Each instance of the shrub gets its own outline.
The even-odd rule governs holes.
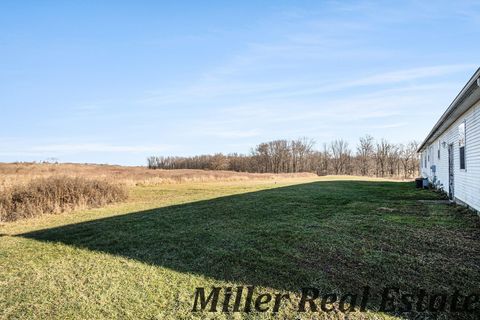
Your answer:
[[[2,190],[0,194],[0,221],[13,221],[23,218],[27,218],[45,214],[61,213],[62,212],[85,208],[98,207],[118,201],[125,200],[127,196],[126,190],[122,187],[105,181],[91,180],[85,178],[61,176],[35,179],[24,185],[18,185]]]

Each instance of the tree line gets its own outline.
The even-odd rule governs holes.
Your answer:
[[[377,140],[367,135],[360,138],[353,150],[345,140],[338,139],[328,143],[324,143],[320,149],[316,149],[314,139],[302,138],[294,140],[277,140],[261,143],[254,147],[249,154],[240,154],[234,153],[225,155],[221,153],[210,155],[202,155],[186,157],[172,156],[152,156],[147,159],[148,168],[155,169],[192,169],[215,170],[228,170],[242,172],[265,173],[284,173],[313,172],[319,175],[354,175],[388,177],[401,177],[406,178],[418,176],[418,159],[417,150],[418,144],[415,140],[405,144],[391,143],[385,139]]]

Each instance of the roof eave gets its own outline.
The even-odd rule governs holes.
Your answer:
[[[437,122],[425,139],[421,144],[417,151],[417,152],[421,152],[425,147],[434,135],[439,135],[445,131],[448,127],[443,129],[441,132],[438,132],[442,126],[443,123],[466,101],[467,101],[469,96],[473,94],[475,91],[480,92],[480,89],[478,81],[480,77],[480,69],[479,67],[470,79],[460,92],[455,98]],[[454,117],[453,122],[459,118],[463,113],[463,112]],[[473,104],[466,107],[468,110]]]

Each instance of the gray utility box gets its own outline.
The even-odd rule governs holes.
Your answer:
[[[423,178],[423,188],[428,188],[429,186],[429,182],[427,178]]]

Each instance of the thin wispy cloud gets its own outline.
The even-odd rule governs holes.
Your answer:
[[[408,125],[409,124],[405,122],[402,122],[398,123],[387,123],[380,125],[373,125],[369,126],[369,128],[376,129],[392,129],[404,127]]]
[[[194,86],[175,90],[175,91],[166,95],[152,96],[145,98],[139,101],[150,103],[155,106],[168,105],[179,103],[189,103],[193,104],[199,100],[208,101],[220,97],[240,95],[246,97],[252,94],[254,99],[267,97],[271,99],[303,96],[342,91],[348,89],[373,86],[383,86],[408,82],[416,80],[429,79],[474,69],[476,66],[473,64],[457,64],[451,65],[430,66],[399,70],[390,71],[361,77],[357,79],[346,79],[342,81],[330,83],[320,82],[322,83],[296,81],[284,82],[275,81],[271,83],[250,81],[229,83],[228,79],[224,79],[217,85],[207,83],[203,86],[198,84]]]
[[[22,147],[5,151],[0,151],[0,155],[7,156],[13,156],[17,155],[22,156],[39,156],[43,157],[48,156],[59,156],[71,154],[86,153],[95,153],[99,152],[104,153],[143,153],[147,152],[152,153],[164,152],[170,150],[171,146],[161,145],[115,145],[95,143],[81,143],[77,144],[57,144],[37,145],[30,147]]]
[[[261,136],[261,133],[259,129],[248,129],[228,130],[221,128],[217,127],[211,128],[202,126],[197,128],[198,130],[198,135],[202,136],[206,136],[222,138],[231,139],[245,138],[256,137]]]
[[[92,143],[90,144],[61,144],[45,145],[35,146],[31,148],[32,151],[46,153],[44,152],[57,153],[84,152],[159,152],[164,151],[168,149],[168,147],[163,145],[150,146],[134,145],[130,146],[122,145],[116,145],[98,144]]]

